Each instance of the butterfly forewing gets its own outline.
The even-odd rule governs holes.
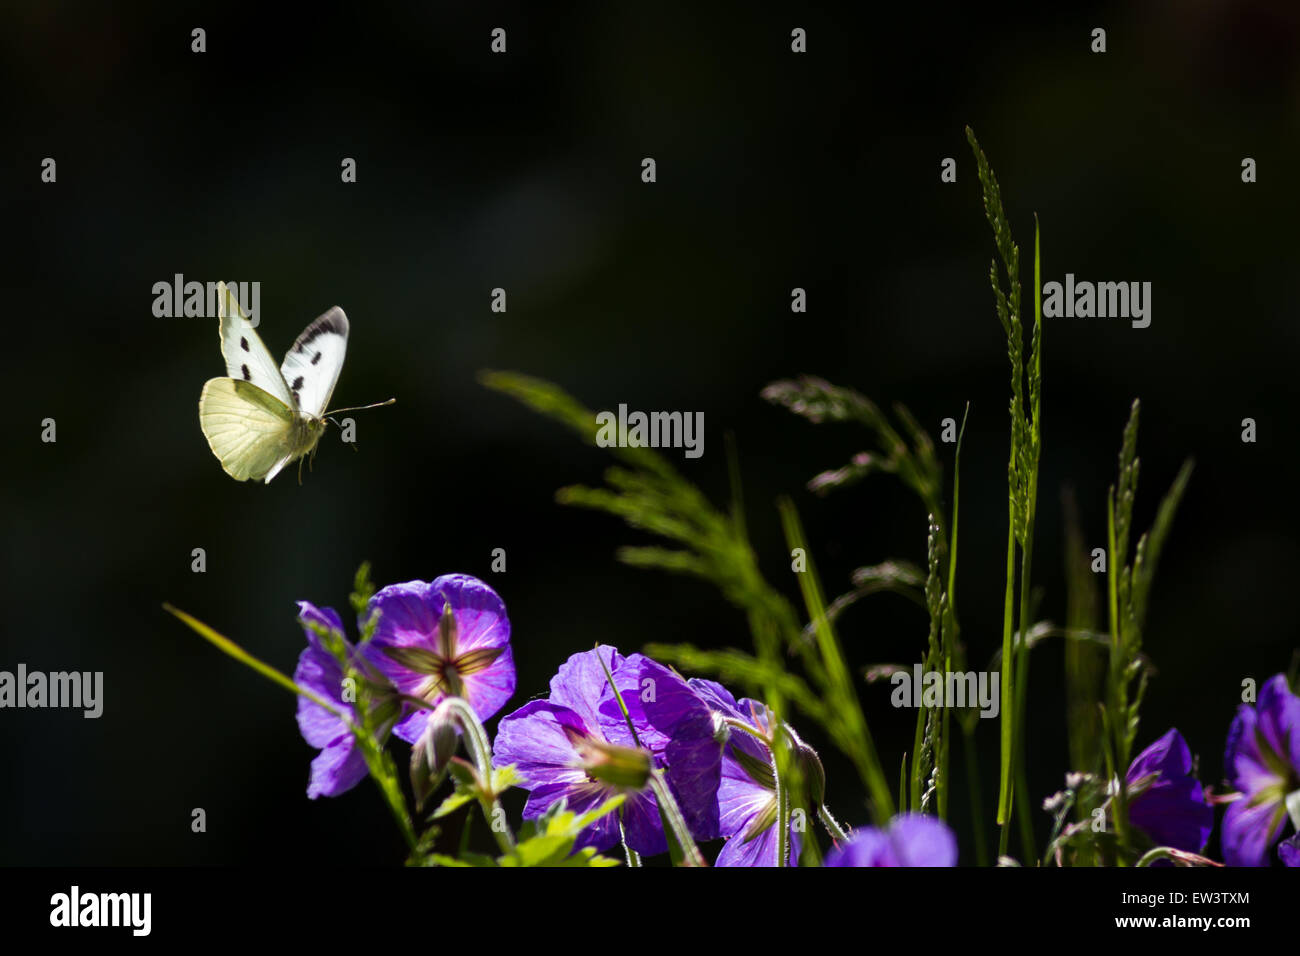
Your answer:
[[[317,418],[323,415],[338,379],[345,356],[349,327],[347,318],[342,309],[336,306],[317,318],[303,331],[285,357],[279,373],[289,389],[296,407],[304,414]]]
[[[276,397],[249,382],[230,378],[213,378],[204,385],[199,402],[201,429],[226,473],[237,480],[262,479],[277,472],[295,454],[296,412]]]
[[[289,389],[272,356],[256,332],[233,292],[222,283],[219,290],[220,316],[220,336],[222,352],[230,378],[251,383],[292,409],[296,407]]]

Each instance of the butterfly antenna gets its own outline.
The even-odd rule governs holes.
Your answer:
[[[364,406],[352,407],[332,410],[326,413],[326,417],[347,412],[366,410],[395,404],[396,400],[395,397],[382,402]]]

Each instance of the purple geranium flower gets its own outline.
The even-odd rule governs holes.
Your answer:
[[[652,856],[668,850],[656,801],[646,784],[652,768],[662,769],[692,831],[701,839],[708,838],[710,825],[716,831],[716,806],[699,794],[717,786],[720,756],[709,711],[677,675],[639,654],[624,659],[614,648],[604,645],[569,658],[550,682],[550,698],[532,702],[501,719],[494,745],[494,765],[514,764],[530,794],[522,816],[534,819],[561,798],[573,812],[584,813],[620,793],[626,798],[621,811],[628,845],[639,853]],[[607,815],[585,830],[577,845],[605,850],[619,842],[618,814]],[[605,672],[607,666],[629,711],[625,719]]]
[[[299,696],[297,714],[300,731],[307,742],[321,751],[313,760],[307,795],[312,799],[322,796],[336,796],[350,789],[366,776],[367,768],[361,752],[355,747],[356,739],[344,720],[308,698]],[[343,700],[343,669],[339,662],[321,643],[320,636],[309,625],[313,623],[336,632],[351,655],[353,647],[344,639],[341,620],[333,608],[320,609],[305,601],[299,601],[299,616],[309,645],[301,652],[294,676],[295,682],[335,705],[341,711],[348,712],[353,706]]]
[[[731,730],[722,758],[721,778],[716,797],[719,814],[719,835],[727,839],[715,862],[716,866],[778,866],[777,802],[771,751],[764,742],[745,730],[736,728]],[[690,679],[689,685],[720,719],[740,721],[771,739],[773,718],[765,704],[749,699],[736,700],[724,686],[710,680]],[[800,837],[792,819],[789,844],[791,862],[798,859],[801,847]]]
[[[1284,675],[1278,673],[1263,685],[1256,706],[1241,705],[1229,729],[1225,757],[1226,774],[1233,785],[1243,796],[1230,805],[1224,817],[1221,837],[1225,863],[1234,866],[1262,866],[1268,864],[1268,851],[1281,835],[1287,823],[1289,799],[1294,808],[1300,801],[1295,792],[1300,791],[1300,698],[1291,692]]]
[[[654,755],[656,766],[663,769],[669,786],[695,839],[700,841],[716,839],[719,835],[719,809],[716,795],[720,784],[724,730],[709,706],[682,677],[667,667],[639,653],[626,657],[618,672],[612,675],[640,744]],[[602,697],[600,708],[608,716],[623,718],[614,694],[610,692]]]
[[[940,820],[932,816],[917,814],[906,814],[894,818],[886,831],[869,826],[856,831],[850,841],[837,847],[827,856],[824,865],[828,867],[954,867],[957,860],[957,843],[952,831]]]
[[[403,694],[418,697],[435,706],[449,694],[464,698],[484,722],[498,711],[514,692],[516,676],[509,640],[510,626],[502,600],[487,584],[469,575],[455,574],[440,576],[431,583],[415,581],[385,587],[372,597],[368,610],[380,612],[373,639],[365,645],[366,656]],[[398,737],[411,743],[418,741],[425,729],[430,711],[421,707],[401,720],[393,730]]]
[[[1130,795],[1129,820],[1158,846],[1166,846],[1197,854],[1204,848],[1213,827],[1214,810],[1205,800],[1203,786],[1191,775],[1192,759],[1188,745],[1176,729],[1170,730],[1144,750],[1132,763],[1126,776]]]

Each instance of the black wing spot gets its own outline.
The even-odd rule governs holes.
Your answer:
[[[246,364],[241,365],[241,370],[244,380],[251,381],[251,374],[249,368]]]
[[[246,352],[250,351],[250,348],[246,338],[242,336],[240,340],[240,345],[242,349]]]
[[[292,386],[292,390],[296,393],[302,388],[304,380],[303,376],[298,376],[295,380]]]
[[[322,352],[317,352],[313,358],[311,362],[313,366],[317,364],[320,360],[322,356]]]

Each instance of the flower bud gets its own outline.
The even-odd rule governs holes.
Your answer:
[[[809,788],[809,794],[815,806],[819,807],[824,803],[825,789],[825,773],[824,768],[816,751],[799,737],[797,733],[787,724],[785,730],[793,746],[795,755],[798,760],[805,780]]]
[[[446,774],[451,760],[459,746],[459,732],[454,711],[444,703],[430,714],[423,734],[411,750],[410,777],[418,808],[422,807],[425,801],[441,782]]]
[[[591,779],[633,790],[642,790],[647,786],[653,766],[652,757],[649,752],[640,748],[621,746],[586,736],[566,726],[565,731],[576,751],[583,760],[583,769]]]

